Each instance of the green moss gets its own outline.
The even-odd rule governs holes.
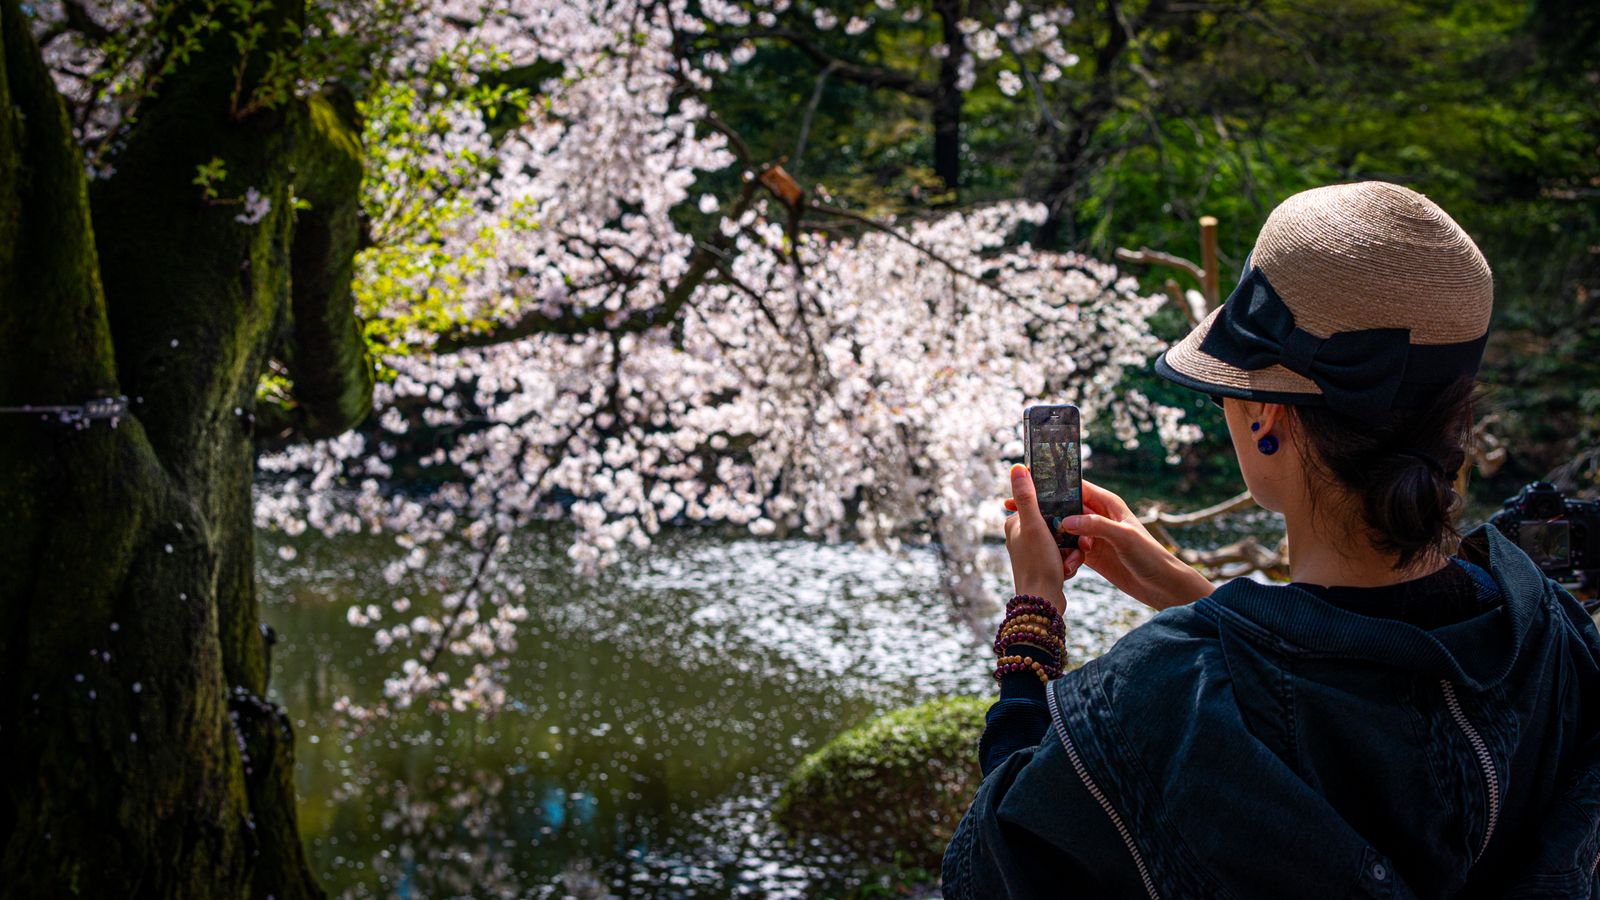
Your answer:
[[[340,434],[362,421],[370,410],[375,368],[368,351],[350,287],[363,232],[360,216],[360,191],[363,172],[358,130],[353,122],[341,117],[332,96],[316,95],[308,99],[304,113],[297,117],[296,195],[310,203],[297,214],[292,245],[292,304],[285,352],[295,404],[287,409],[291,423],[307,437],[318,438]]]
[[[250,437],[244,419],[277,325],[289,305],[293,123],[301,108],[262,111],[240,120],[226,114],[237,55],[231,34],[219,32],[166,79],[116,153],[118,177],[98,180],[92,194],[58,94],[16,2],[0,0],[0,334],[0,403],[72,401],[127,392],[135,406],[120,424],[77,430],[24,420],[0,427],[0,678],[0,721],[9,737],[0,748],[0,867],[4,896],[318,897],[295,827],[291,735],[278,709],[261,702],[230,718],[229,698],[268,694],[253,582]],[[208,203],[192,181],[197,160],[227,159],[231,191],[254,187],[272,200],[272,211],[256,226],[240,224],[232,206]],[[360,168],[345,178],[353,196]]]
[[[843,733],[800,762],[784,784],[773,813],[780,823],[794,833],[825,838],[873,860],[901,860],[912,865],[936,868],[948,840],[981,780],[975,752],[990,699],[954,696],[895,711]]]

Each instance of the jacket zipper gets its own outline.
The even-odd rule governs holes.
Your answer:
[[[1447,680],[1441,680],[1441,688],[1450,713],[1471,744],[1477,757],[1484,776],[1488,802],[1487,824],[1477,856],[1480,860],[1486,850],[1495,828],[1499,811],[1500,793],[1497,773],[1485,741],[1467,718],[1461,706],[1452,683]]]
[[[1054,691],[1047,686],[1046,693],[1053,724],[1073,768],[1087,790],[1105,812],[1119,834],[1131,856],[1148,895],[1153,900],[1160,900],[1160,896],[1138,847],[1125,823],[1109,800],[1095,783],[1081,759],[1067,733],[1058,707]]]

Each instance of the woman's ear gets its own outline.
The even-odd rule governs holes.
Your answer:
[[[1241,405],[1250,429],[1250,437],[1259,438],[1276,430],[1285,430],[1288,413],[1286,406],[1280,404],[1251,401],[1242,401]]]
[[[1277,432],[1282,438],[1288,430],[1289,411],[1285,405],[1273,403],[1262,403],[1259,418],[1261,424],[1259,435]]]

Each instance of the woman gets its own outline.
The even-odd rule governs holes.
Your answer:
[[[1215,587],[1153,540],[1119,497],[1086,481],[1085,514],[1062,521],[1081,547],[1062,554],[1038,510],[1030,473],[1014,466],[1006,534],[1016,589],[996,643],[1001,696],[988,715],[979,750],[984,780],[945,853],[943,885],[949,897],[1600,897],[1594,872],[1600,839],[1600,635],[1577,603],[1488,525],[1460,539],[1452,528],[1454,475],[1464,463],[1472,386],[1493,305],[1490,270],[1472,240],[1438,206],[1402,186],[1362,183],[1319,188],[1290,197],[1270,215],[1229,300],[1156,362],[1157,373],[1222,405],[1244,479],[1259,504],[1286,517],[1292,584],[1270,585],[1243,578]],[[1084,563],[1159,613],[1094,662],[1061,675],[1063,585]]]

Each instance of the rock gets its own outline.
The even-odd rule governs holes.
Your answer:
[[[945,846],[982,779],[975,751],[991,698],[949,697],[894,711],[841,734],[800,762],[783,785],[773,813],[782,826],[796,835],[817,838],[843,852],[877,862],[893,860],[902,865],[937,869]]]

